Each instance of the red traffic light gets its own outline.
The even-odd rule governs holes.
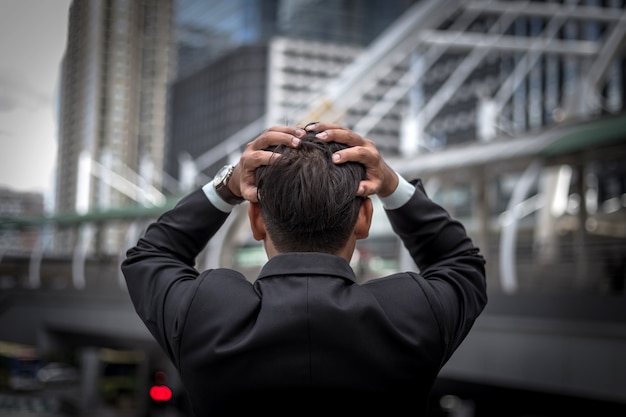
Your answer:
[[[153,376],[155,384],[150,389],[149,394],[152,400],[156,402],[166,402],[172,399],[172,392],[170,388],[165,385],[167,381],[167,374],[162,371],[156,371]]]
[[[170,388],[164,385],[155,385],[150,388],[149,394],[152,400],[158,402],[166,402],[172,399],[172,392]]]

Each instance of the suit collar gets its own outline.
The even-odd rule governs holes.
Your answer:
[[[309,276],[314,275],[335,276],[347,279],[356,282],[356,277],[348,262],[344,258],[334,255],[322,253],[310,252],[295,252],[277,255],[273,257],[263,266],[258,277],[260,279],[271,276],[284,275],[294,276],[301,275],[305,275]]]

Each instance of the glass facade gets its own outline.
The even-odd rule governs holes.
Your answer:
[[[175,0],[176,26],[178,45],[178,61],[179,75],[183,76],[221,55],[239,46],[266,43],[274,36],[284,36],[309,40],[328,41],[366,46],[417,0],[365,0],[361,1],[339,0]]]

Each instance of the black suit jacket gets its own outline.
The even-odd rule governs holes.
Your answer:
[[[430,389],[439,371],[466,336],[487,302],[484,260],[460,223],[450,218],[445,210],[429,199],[417,181],[416,190],[410,201],[398,209],[386,211],[390,222],[417,264],[421,273],[403,272],[358,284],[349,263],[341,257],[320,253],[289,253],[270,258],[253,284],[240,273],[229,269],[211,269],[199,273],[194,267],[195,258],[229,215],[215,208],[200,189],[188,195],[151,225],[135,247],[130,249],[122,266],[131,298],[138,314],[178,369],[196,416],[233,415],[261,410],[276,415],[318,415],[329,412],[394,415],[401,411],[413,415],[425,414]]]

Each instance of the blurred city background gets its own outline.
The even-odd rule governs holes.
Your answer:
[[[0,416],[186,416],[190,415],[174,370],[134,313],[118,266],[148,224],[190,190],[205,184],[224,163],[237,161],[244,144],[272,125],[315,121],[338,122],[373,140],[394,168],[408,178],[422,178],[429,194],[465,224],[486,258],[490,303],[464,343],[441,372],[431,399],[430,416],[482,417],[565,416],[586,407],[596,416],[626,416],[626,3],[622,0],[467,1],[437,0],[72,0],[67,11],[67,39],[58,82],[55,185],[49,193],[27,192],[9,187],[0,187]],[[249,235],[245,204],[236,208],[227,223],[198,260],[197,268],[230,267],[241,269],[252,282],[266,258],[262,247]],[[352,264],[361,282],[397,270],[414,269],[378,206],[371,236],[360,242]],[[3,142],[5,158],[12,148]]]

